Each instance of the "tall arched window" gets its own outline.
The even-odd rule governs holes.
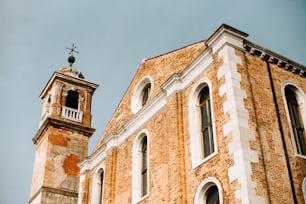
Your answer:
[[[98,183],[99,181],[98,186],[98,204],[102,204],[103,202],[103,197],[104,181],[104,173],[103,168],[99,174],[99,178]]]
[[[301,108],[298,102],[296,93],[294,87],[289,85],[290,86],[286,86],[285,91],[285,95],[287,103],[287,106],[290,117],[291,125],[296,145],[296,147],[297,153],[306,156],[306,136],[302,117]]]
[[[102,167],[101,170],[100,168],[96,174],[95,174],[93,182],[92,194],[91,201],[92,204],[103,204],[103,200],[104,182],[105,177],[104,174],[104,170]]]
[[[132,171],[132,204],[137,203],[141,200],[146,198],[148,196],[149,192],[149,159],[148,161],[149,155],[149,140],[148,135],[146,129],[145,131],[139,134],[136,138],[133,147]]]
[[[66,98],[66,102],[65,106],[68,107],[75,109],[78,109],[78,103],[79,95],[77,91],[71,90],[70,91],[69,90]]]
[[[198,83],[191,92],[189,100],[189,120],[190,142],[191,150],[192,168],[195,168],[211,158],[217,154],[217,148],[216,139],[214,134],[213,111],[212,100],[210,91],[211,83],[207,78],[203,80]]]
[[[212,153],[214,152],[214,144],[212,126],[211,110],[210,103],[209,89],[206,85],[201,91],[199,95],[199,100],[200,116],[201,124],[202,142],[202,146],[203,156],[204,158],[208,156]]]

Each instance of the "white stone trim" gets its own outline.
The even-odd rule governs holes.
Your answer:
[[[223,25],[218,28],[218,30],[210,37],[209,37],[206,43],[209,47],[211,47],[213,53],[217,53],[222,47],[228,44],[238,48],[243,49],[243,43],[244,39],[249,35],[236,29],[226,25]]]
[[[138,203],[140,201],[148,197],[149,196],[150,188],[150,160],[149,162],[150,154],[150,139],[149,134],[147,129],[143,129],[140,133],[139,132],[135,139],[132,150],[132,204]],[[141,170],[140,166],[141,156],[139,149],[141,148],[141,144],[143,140],[146,136],[147,140],[147,163],[148,161],[147,168],[148,166],[147,174],[148,178],[147,184],[148,194],[142,197],[141,194]]]
[[[217,145],[217,141],[215,131],[214,113],[213,106],[213,100],[212,87],[211,83],[209,79],[205,78],[206,79],[203,79],[199,82],[197,84],[193,89],[190,94],[188,107],[189,109],[189,125],[190,139],[191,153],[192,167],[193,169],[197,167],[217,154],[218,150]],[[198,102],[199,94],[204,87],[209,87],[210,101],[211,115],[212,125],[214,149],[213,153],[207,157],[203,158],[202,143],[203,143],[202,138],[200,119],[200,115],[198,106]]]
[[[204,199],[206,195],[207,191],[211,186],[215,186],[218,188],[219,198],[219,203],[222,204],[223,204],[223,200],[222,189],[221,183],[215,178],[213,177],[209,177],[205,179],[204,179],[197,188],[194,199],[194,204],[206,204],[205,199]]]
[[[78,204],[82,204],[82,203],[83,190],[87,190],[82,188],[83,186],[83,182],[85,182],[85,176],[84,174],[80,174],[79,179],[79,183],[78,198]]]
[[[249,120],[249,115],[248,111],[245,107],[244,102],[246,95],[245,91],[240,86],[241,76],[237,69],[237,64],[242,64],[240,57],[235,54],[235,48],[225,45],[218,53],[219,57],[223,59],[223,64],[219,69],[217,75],[219,80],[220,79],[225,76],[225,82],[219,89],[219,95],[222,96],[226,93],[226,100],[223,105],[224,114],[229,114],[229,121],[223,126],[223,135],[226,136],[232,135],[232,142],[228,145],[229,153],[233,155],[234,165],[228,169],[229,178],[230,182],[237,180],[240,187],[235,193],[235,198],[242,201],[240,203],[264,203],[264,198],[256,195],[256,183],[252,181],[252,168],[251,163],[258,162],[258,156],[256,152],[250,148],[250,141],[255,140],[255,132],[249,128],[248,122]]]
[[[104,178],[105,180],[105,168],[104,164],[100,164],[102,165],[98,166],[96,172],[94,173],[94,177],[92,185],[92,191],[91,200],[91,204],[102,204],[100,203],[99,202],[99,198],[101,191],[100,183],[100,176],[103,171]],[[102,188],[102,203],[103,203],[104,185],[103,183]],[[104,180],[103,182],[105,183]]]
[[[282,89],[281,89],[283,101],[284,101],[285,110],[288,122],[289,130],[290,130],[291,140],[294,141],[293,149],[294,149],[296,156],[306,159],[306,156],[298,153],[296,145],[296,142],[294,134],[291,123],[291,119],[285,94],[285,90],[287,86],[291,86],[293,87],[296,94],[296,98],[298,103],[301,115],[304,128],[306,128],[306,95],[303,91],[295,82],[291,81],[285,81],[282,85]]]

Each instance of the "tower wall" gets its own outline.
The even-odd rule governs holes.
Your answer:
[[[82,78],[79,78],[75,75],[67,73],[67,69],[64,69],[65,72],[61,71],[54,73],[40,95],[43,102],[42,116],[37,133],[32,140],[36,146],[36,153],[34,165],[30,198],[29,203],[34,204],[47,203],[45,204],[65,203],[70,204],[77,203],[79,184],[79,174],[80,170],[78,163],[88,155],[88,140],[95,130],[91,126],[91,97],[98,85],[86,81]]]

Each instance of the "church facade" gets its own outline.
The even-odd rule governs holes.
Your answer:
[[[306,67],[274,52],[251,42],[246,39],[248,34],[227,25],[223,24],[207,39],[143,61],[122,98],[93,152],[89,156],[87,152],[88,140],[95,130],[91,126],[91,98],[98,84],[86,81],[78,71],[71,68],[64,68],[55,72],[42,92],[41,98],[44,102],[42,118],[39,129],[33,139],[37,148],[34,167],[30,199],[29,204],[44,203],[73,203],[82,204],[171,203],[175,204],[188,203],[200,204],[231,203],[274,203],[281,204],[306,202],[306,71]]]

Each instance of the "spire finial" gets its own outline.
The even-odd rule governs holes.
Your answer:
[[[65,48],[71,51],[69,52],[70,56],[68,57],[68,61],[71,68],[72,66],[75,61],[75,56],[74,58],[73,53],[78,53],[76,54],[80,53],[74,49],[76,49],[76,46],[73,44],[75,43],[73,43],[71,48]]]

